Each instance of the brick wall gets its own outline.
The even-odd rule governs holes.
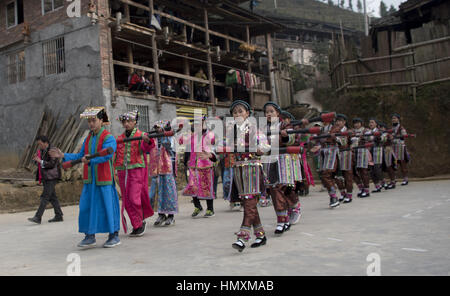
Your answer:
[[[23,0],[24,22],[30,24],[31,28],[31,33],[38,31],[53,24],[62,22],[70,17],[67,16],[67,8],[70,4],[70,2],[64,1],[64,6],[42,16],[42,0]],[[17,42],[23,40],[22,31],[23,27],[23,23],[11,28],[7,29],[6,24],[6,4],[12,1],[10,0],[0,0],[0,49]],[[81,0],[81,14],[86,16],[88,9],[88,5],[91,0]],[[106,0],[99,0],[100,2]]]

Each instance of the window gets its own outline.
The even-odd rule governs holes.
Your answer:
[[[7,68],[8,74],[8,82],[9,84],[13,84],[24,81],[25,79],[25,55],[24,51],[20,51],[20,52],[8,55],[8,64]]]
[[[43,45],[44,70],[44,76],[61,73],[65,72],[65,62],[64,41],[64,36],[56,39],[44,42]]]
[[[6,5],[6,14],[7,28],[10,28],[22,23],[23,23],[24,20],[23,15],[23,0],[16,0],[11,2]]]
[[[42,0],[42,13],[45,14],[49,12],[53,11],[59,8],[64,6],[64,0]]]
[[[131,111],[138,110],[139,114],[137,125],[140,130],[146,132],[150,130],[149,115],[148,110],[148,106],[140,105],[138,105],[126,104],[127,108],[127,111]]]

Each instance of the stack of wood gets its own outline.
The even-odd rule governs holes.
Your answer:
[[[27,147],[20,159],[18,166],[18,168],[24,168],[35,173],[37,167],[34,163],[33,158],[38,149],[36,138],[41,135],[47,135],[52,146],[58,147],[61,151],[70,153],[79,152],[74,150],[76,150],[79,140],[85,131],[81,129],[83,121],[79,118],[80,108],[81,106],[78,107],[75,113],[69,116],[59,128],[57,127],[57,123],[60,116],[60,112],[55,118],[50,109],[46,106],[41,117],[40,123],[37,129],[34,137],[31,143]]]

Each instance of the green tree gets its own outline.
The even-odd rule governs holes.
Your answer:
[[[333,6],[334,6],[333,0],[328,0],[328,5]]]
[[[382,1],[380,3],[379,12],[381,17],[384,17],[388,15],[388,12],[386,4]]]
[[[353,11],[353,7],[352,0],[348,0],[348,8]]]

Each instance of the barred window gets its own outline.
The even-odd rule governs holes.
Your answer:
[[[42,11],[43,15],[47,13],[55,10],[59,8],[64,6],[64,0],[42,0]]]
[[[13,84],[24,81],[25,79],[25,55],[24,51],[20,51],[20,52],[8,55],[8,63],[7,67],[8,73],[8,82],[9,84]]]
[[[126,104],[127,108],[127,111],[131,111],[138,110],[139,114],[137,125],[140,130],[146,132],[150,130],[148,106],[140,105]]]
[[[48,41],[43,43],[44,72],[44,76],[61,73],[65,72],[65,59],[64,40],[64,36],[56,39]]]

